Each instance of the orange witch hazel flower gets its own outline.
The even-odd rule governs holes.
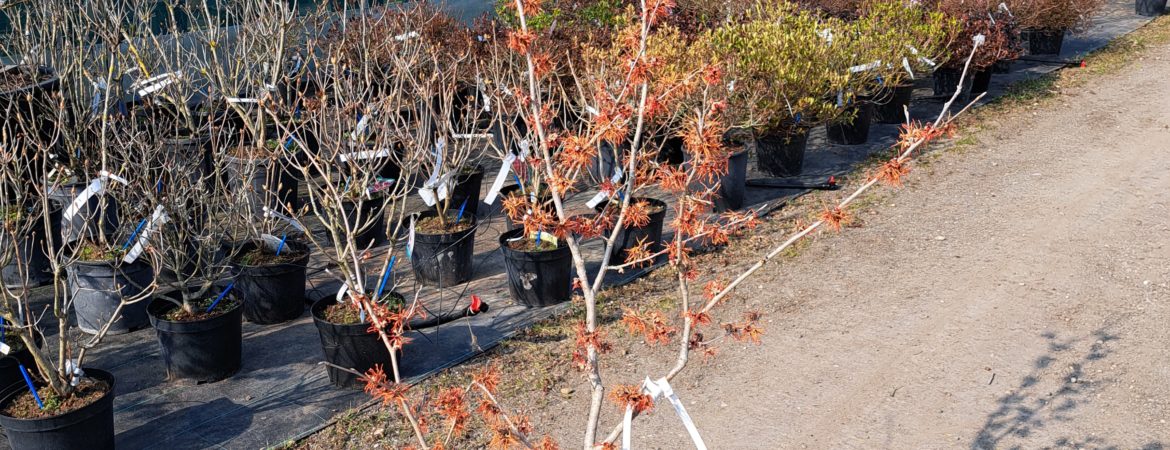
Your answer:
[[[406,400],[406,393],[409,389],[409,385],[390,382],[381,365],[376,365],[370,369],[360,379],[365,382],[365,392],[376,398],[382,399],[383,406]]]
[[[496,390],[501,378],[499,367],[493,364],[492,364],[473,375],[473,381],[481,385],[490,392],[494,393]]]
[[[668,325],[666,320],[661,314],[656,311],[652,311],[647,313],[641,313],[629,308],[623,307],[623,312],[622,323],[626,325],[628,331],[632,334],[644,336],[647,343],[652,343],[669,344],[672,336],[677,332],[676,328]]]
[[[842,227],[851,221],[851,217],[848,212],[838,207],[827,208],[827,209],[821,213],[820,218],[827,225],[836,231],[840,231]]]
[[[619,385],[612,389],[609,395],[610,399],[616,404],[623,409],[631,405],[636,413],[640,413],[652,410],[654,405],[653,398],[649,395],[642,393],[640,387],[633,385]]]
[[[881,166],[876,173],[875,178],[887,185],[896,187],[902,185],[902,178],[906,176],[910,171],[909,164],[895,158],[890,160]]]

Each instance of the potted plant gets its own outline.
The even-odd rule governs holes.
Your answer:
[[[924,4],[901,2],[867,2],[860,7],[857,18],[852,25],[857,31],[853,34],[845,36],[850,45],[864,49],[870,60],[858,62],[874,74],[865,90],[870,94],[875,108],[873,119],[879,123],[902,123],[907,120],[906,113],[914,91],[914,82],[918,75],[932,72],[937,65],[946,61],[949,40],[954,34],[958,24],[956,20]],[[882,61],[873,67],[871,61]]]
[[[712,31],[709,36],[715,52],[728,60],[729,78],[735,80],[729,110],[737,116],[736,126],[755,129],[758,169],[775,176],[796,176],[801,172],[809,129],[818,124],[829,122],[842,113],[838,105],[850,100],[844,97],[838,103],[838,93],[847,96],[847,67],[841,53],[843,46],[829,45],[821,34],[824,29],[843,29],[840,19],[821,16],[784,1],[768,1],[759,4],[748,12],[743,21],[732,21]]]
[[[278,239],[271,235],[262,236],[262,238],[240,242],[234,250],[235,256],[231,262],[235,288],[244,300],[243,313],[245,319],[256,324],[273,324],[286,322],[300,317],[304,311],[307,276],[306,271],[310,255],[309,247],[287,232]]]
[[[1028,43],[1029,53],[1033,55],[1060,55],[1065,35],[1069,32],[1086,29],[1096,12],[1104,6],[1104,0],[1036,0],[1009,2],[1011,12],[1022,29],[1022,36]]]
[[[949,16],[958,20],[959,25],[948,49],[952,55],[968,55],[975,41],[973,37],[983,35],[983,40],[978,52],[970,62],[970,74],[966,77],[968,85],[958,86],[967,60],[963,59],[952,59],[940,65],[934,72],[934,91],[936,96],[951,96],[960,88],[970,96],[986,92],[990,83],[994,67],[999,61],[1015,59],[1021,52],[1017,20],[1010,11],[986,2],[964,2],[960,0],[943,0],[938,5],[938,9]]]

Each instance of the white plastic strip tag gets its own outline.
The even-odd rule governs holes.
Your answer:
[[[609,192],[601,191],[587,202],[587,208],[593,209],[603,201],[611,197],[613,192]],[[611,182],[615,184],[619,182],[624,174],[622,168],[618,168],[615,173],[611,178]]]
[[[124,185],[128,185],[128,181],[121,177],[114,175],[107,171],[102,170],[97,178],[93,179],[84,191],[80,193],[63,213],[62,216],[63,220],[68,221],[72,219],[88,201],[91,197],[103,195],[107,189],[107,181],[112,180],[116,181]]]
[[[432,153],[435,159],[435,162],[429,178],[419,190],[418,194],[428,206],[434,206],[438,200],[444,199],[445,195],[440,190],[440,195],[436,196],[436,189],[440,187],[441,177],[440,173],[442,168],[444,150],[446,145],[446,140],[441,138],[436,141],[435,147]]]
[[[11,347],[7,344],[2,342],[0,342],[0,353],[4,354],[5,355],[9,355],[11,351]]]
[[[907,72],[908,73],[911,80],[914,80],[915,78],[914,72],[907,58],[903,57],[902,59],[902,63],[903,67]]]
[[[408,239],[406,249],[406,253],[409,259],[412,257],[413,248],[415,243],[415,224],[416,216],[412,215],[408,233]]]
[[[384,148],[380,150],[367,150],[343,154],[338,157],[343,162],[347,162],[350,160],[361,160],[388,157],[390,154],[389,149]]]
[[[345,297],[349,290],[348,283],[343,283],[339,289],[336,296],[336,303],[343,303]]]
[[[263,208],[264,214],[264,218],[273,217],[284,221],[302,233],[306,233],[306,230],[300,222],[292,218],[275,211],[266,206]]]
[[[148,244],[151,233],[159,228],[158,227],[168,222],[169,219],[162,205],[158,205],[155,209],[149,222],[139,235],[136,243],[128,252],[122,260],[128,264],[134,263],[144,250]]]
[[[394,37],[395,40],[400,42],[419,37],[421,35],[415,31],[410,31],[410,32],[398,35]]]
[[[478,91],[483,103],[483,108],[481,109],[485,112],[491,112],[491,98],[487,95],[486,86],[482,77],[477,74],[477,91]]]
[[[670,403],[689,434],[697,450],[708,450],[692,419],[687,412],[681,401],[674,392],[668,381],[664,378],[654,381],[646,378],[641,389],[655,400],[660,396],[666,398]],[[632,444],[631,440],[632,416],[633,410],[632,406],[627,406],[626,414],[623,421],[623,439],[622,450],[629,450]]]
[[[495,202],[500,192],[510,173],[511,167],[517,157],[514,153],[509,153],[507,157],[502,161],[502,166],[484,200],[486,204],[491,205]]]
[[[879,60],[866,64],[858,65],[850,67],[849,70],[852,73],[857,73],[872,70],[877,68],[881,66],[881,61]]]
[[[451,136],[455,139],[464,139],[468,140],[473,139],[488,139],[494,137],[494,135],[490,133],[469,133],[467,134],[455,134]]]
[[[91,101],[91,112],[96,115],[100,110],[102,95],[102,91],[107,88],[107,84],[103,81],[99,81],[97,82],[92,82],[95,92],[93,97]]]
[[[137,93],[139,97],[143,97],[158,91],[176,82],[181,76],[181,72],[172,72],[163,74],[133,83],[132,88],[137,89]]]
[[[279,248],[282,241],[281,239],[272,235],[268,234],[261,234],[260,238],[269,249],[275,251]]]
[[[832,45],[834,36],[832,31],[830,28],[826,28],[818,33],[826,42],[827,45]]]
[[[257,104],[260,102],[259,99],[253,98],[243,98],[227,97],[226,100],[229,103],[239,104],[244,103],[250,103]]]
[[[430,187],[423,187],[419,189],[418,194],[420,197],[428,207],[432,207],[436,205],[437,201],[436,194],[434,189]]]
[[[368,127],[370,118],[375,114],[372,112],[362,116],[359,120],[353,132],[351,132],[351,139],[356,141],[360,136],[364,136],[365,132]]]
[[[65,371],[71,375],[70,385],[75,387],[79,385],[79,381],[86,375],[79,365],[77,359],[70,359],[65,362]]]

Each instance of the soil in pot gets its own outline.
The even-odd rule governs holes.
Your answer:
[[[449,208],[453,211],[457,211],[463,204],[466,200],[465,214],[470,214],[477,215],[480,202],[480,198],[482,189],[482,183],[485,171],[483,165],[477,165],[473,167],[466,167],[462,169],[456,178],[456,183],[449,198]]]
[[[876,104],[874,111],[874,121],[883,124],[900,124],[906,121],[905,110],[911,103],[915,88],[912,83],[893,87],[887,92],[884,99],[884,103]]]
[[[502,234],[499,239],[500,247],[504,254],[510,294],[516,302],[529,307],[541,307],[562,303],[571,299],[572,291],[572,255],[568,245],[559,244],[555,248],[548,244],[536,244],[532,238],[523,236],[524,229],[516,229]]]
[[[777,130],[756,137],[757,165],[759,170],[776,177],[789,177],[801,175],[808,142],[809,128],[798,127],[786,132]]]
[[[300,317],[304,310],[306,275],[306,268],[310,254],[306,246],[296,242],[286,241],[279,255],[274,248],[262,243],[250,242],[242,244],[233,263],[233,269],[236,281],[234,291],[244,300],[244,317],[251,322],[261,324],[272,324],[286,322]]]
[[[111,373],[84,367],[85,377],[78,386],[81,391],[69,399],[61,400],[48,388],[39,388],[38,392],[46,406],[51,402],[56,404],[53,413],[41,410],[22,381],[7,388],[0,406],[0,424],[4,429],[11,447],[17,449],[91,449],[100,450],[113,449],[115,444],[113,408],[115,379]]]
[[[628,220],[624,221],[623,228],[618,234],[614,244],[613,252],[610,261],[611,266],[625,264],[629,255],[629,250],[638,246],[644,241],[651,244],[647,250],[651,253],[656,253],[662,250],[662,235],[667,206],[665,202],[651,198],[633,198],[631,202],[631,209],[640,204],[647,217],[647,223],[641,226],[636,226]],[[596,209],[600,212],[609,211],[615,218],[621,207],[621,202],[613,201],[606,205],[599,205]],[[660,257],[647,263],[652,263],[663,258]],[[517,242],[529,242],[532,240],[525,239]]]
[[[843,121],[832,123],[826,125],[828,140],[832,143],[840,145],[861,145],[867,142],[874,112],[874,106],[872,102],[864,99],[859,99],[856,103],[848,107],[846,115],[847,119]]]
[[[1028,42],[1030,55],[1060,55],[1066,33],[1064,29],[1052,30],[1042,29],[1044,30],[1026,30],[1022,33]]]
[[[354,370],[362,374],[377,365],[388,367],[391,363],[390,353],[377,333],[370,333],[370,324],[366,321],[361,320],[360,311],[348,304],[339,304],[331,297],[326,297],[313,305],[311,311],[318,331],[326,361],[332,364]],[[356,387],[361,385],[358,376],[348,372],[327,366],[327,372],[331,382],[334,386],[346,388]],[[404,301],[400,294],[393,293],[387,298],[395,298],[399,301]]]
[[[428,284],[442,286],[454,286],[471,280],[474,270],[472,259],[474,255],[474,237],[476,226],[476,216],[465,213],[463,218],[457,221],[449,215],[443,222],[434,211],[428,211],[417,215],[415,227],[415,243],[411,256],[411,261],[416,280]]]
[[[166,368],[168,381],[191,380],[197,383],[216,382],[237,373],[241,365],[242,331],[242,302],[229,293],[210,311],[206,311],[218,296],[192,301],[193,312],[184,311],[171,300],[157,298],[149,304],[148,312],[160,344],[160,353]]]
[[[51,264],[49,253],[45,250],[51,232],[53,245],[60,246],[61,242],[60,220],[62,208],[59,202],[49,199],[49,215],[50,231],[46,233],[44,222],[38,211],[29,216],[29,209],[21,206],[12,205],[8,211],[0,211],[0,224],[13,224],[21,229],[29,230],[23,236],[19,236],[15,242],[11,242],[8,233],[0,234],[0,248],[15,248],[16,252],[12,256],[10,262],[0,269],[0,276],[5,286],[12,287],[24,286],[33,287],[40,286],[51,282]]]
[[[86,246],[80,253],[80,260],[66,268],[69,293],[73,300],[78,326],[85,333],[96,334],[104,324],[112,318],[123,298],[129,298],[139,295],[153,281],[154,273],[150,266],[140,259],[130,264],[123,263],[120,258],[120,252],[97,249],[93,246]],[[146,313],[146,300],[124,305],[119,318],[111,323],[108,334],[122,334],[146,327],[149,323]]]
[[[1136,0],[1135,6],[1136,14],[1149,17],[1155,17],[1165,14],[1167,4],[1167,0]]]

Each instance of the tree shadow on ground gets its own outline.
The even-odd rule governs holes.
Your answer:
[[[1058,423],[1073,421],[1073,411],[1089,402],[1091,393],[1098,387],[1098,382],[1085,380],[1085,366],[1108,357],[1112,352],[1110,344],[1120,338],[1104,330],[1097,330],[1087,337],[1060,339],[1052,332],[1041,334],[1048,342],[1047,352],[1034,361],[1032,371],[1021,379],[1017,387],[998,399],[998,408],[989,415],[970,446],[972,450],[1007,448],[1016,449],[1025,447],[1013,442],[1031,437],[1037,432]],[[1095,448],[1118,448],[1097,437],[1080,438],[1071,436],[1062,436],[1044,447]],[[1059,362],[1069,367],[1062,374],[1060,383],[1054,388],[1051,383],[1042,383],[1042,377],[1056,370],[1053,365]],[[1066,352],[1070,352],[1077,344],[1086,339],[1092,340],[1088,352],[1069,362]],[[1156,442],[1140,447],[1144,450],[1160,450],[1164,448],[1164,444]],[[1042,446],[1040,441],[1028,445]]]

